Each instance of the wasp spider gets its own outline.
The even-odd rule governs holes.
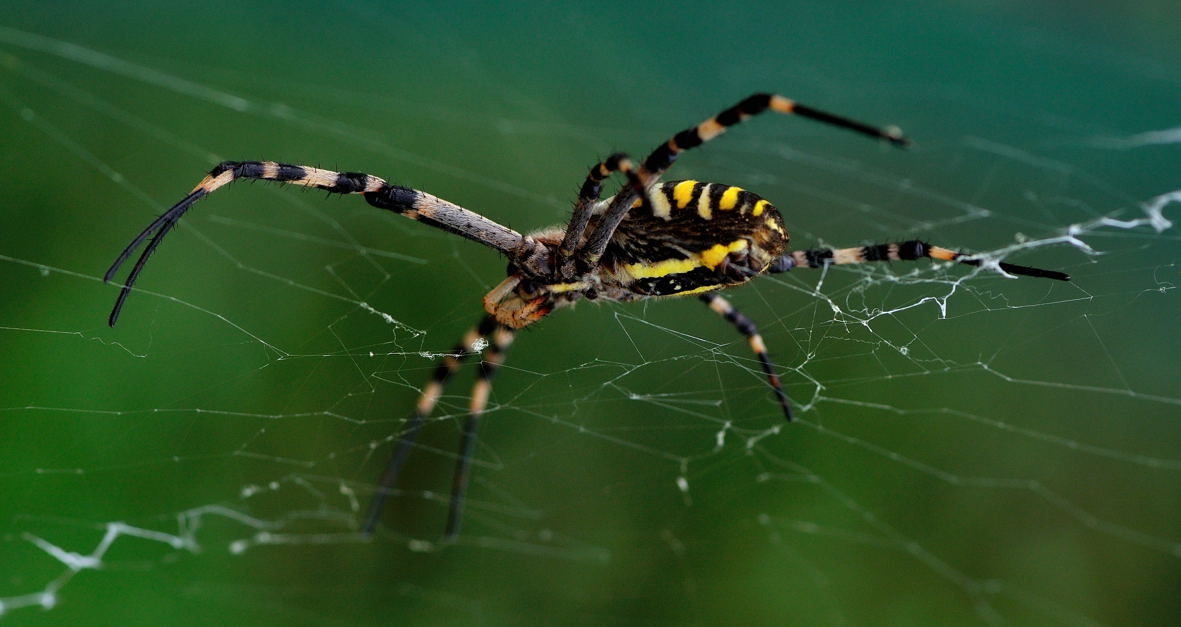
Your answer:
[[[490,219],[425,192],[395,185],[373,175],[264,161],[224,162],[215,167],[189,194],[134,238],[103,277],[109,281],[139,245],[148,242],[121,289],[108,321],[113,326],[138,275],[163,238],[196,201],[238,179],[261,179],[363,196],[368,203],[493,248],[509,258],[507,277],[482,298],[486,315],[438,365],[417,401],[415,412],[390,459],[372,501],[364,527],[366,534],[374,532],[382,507],[423,424],[438,401],[445,384],[479,345],[486,343],[462,435],[445,533],[447,540],[457,537],[476,434],[490,394],[491,382],[516,331],[582,299],[626,302],[658,297],[694,294],[746,336],[788,421],[792,416],[789,401],[755,324],[715,291],[744,283],[764,273],[782,273],[797,267],[821,268],[827,265],[928,258],[980,266],[981,260],[918,240],[842,249],[787,250],[789,235],[780,212],[764,198],[735,186],[694,181],[660,182],[680,154],[716,137],[733,125],[767,111],[803,116],[901,146],[909,144],[896,127],[880,129],[809,107],[778,95],[756,94],[662,143],[638,165],[625,154],[615,154],[591,168],[581,188],[570,223],[523,235]],[[995,267],[1008,274],[1068,280],[1064,273],[1001,263]],[[626,180],[619,192],[604,200],[600,199],[603,182],[616,172]]]

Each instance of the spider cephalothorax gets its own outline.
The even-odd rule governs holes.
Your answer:
[[[895,127],[880,129],[808,107],[778,95],[756,94],[695,126],[685,129],[657,147],[638,167],[624,153],[617,153],[592,167],[582,186],[569,224],[523,235],[485,217],[427,193],[391,184],[376,176],[266,161],[226,162],[218,165],[183,199],[148,226],[125,248],[103,278],[109,280],[140,244],[150,239],[123,286],[108,321],[113,326],[146,260],[194,202],[237,179],[271,180],[346,194],[361,194],[372,205],[489,246],[509,258],[508,276],[483,298],[486,315],[441,361],[429,381],[375,491],[364,529],[369,534],[376,528],[381,508],[421,427],[439,399],[444,385],[465,358],[484,348],[454,477],[446,538],[457,536],[476,431],[490,394],[491,382],[517,329],[534,323],[558,309],[583,299],[627,302],[649,298],[694,294],[746,336],[788,420],[792,417],[790,405],[755,324],[716,294],[716,290],[745,283],[762,274],[788,271],[798,266],[816,268],[836,264],[929,258],[981,266],[981,261],[919,240],[850,248],[786,251],[790,237],[779,212],[767,200],[735,186],[693,181],[660,182],[680,153],[715,138],[729,127],[766,111],[799,115],[903,146],[909,143]],[[1068,280],[1063,273],[1000,262],[994,266],[1004,273]],[[602,182],[616,172],[627,180],[615,195],[600,201]]]

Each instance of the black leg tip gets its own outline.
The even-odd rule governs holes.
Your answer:
[[[905,149],[912,146],[912,142],[908,137],[904,136],[902,130],[896,126],[890,126],[882,130],[881,137],[897,147]]]

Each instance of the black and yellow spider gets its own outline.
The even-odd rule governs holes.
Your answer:
[[[487,404],[492,379],[516,330],[538,321],[557,309],[584,299],[627,302],[656,297],[694,294],[736,327],[748,339],[788,420],[792,418],[790,404],[754,323],[713,291],[747,282],[760,274],[786,272],[797,266],[818,268],[833,264],[929,258],[980,266],[980,260],[917,240],[852,248],[785,251],[790,238],[780,213],[766,200],[736,186],[690,181],[659,182],[681,153],[721,135],[727,128],[765,111],[799,115],[903,146],[909,143],[896,128],[879,129],[802,105],[779,95],[755,94],[698,125],[681,131],[655,149],[637,168],[626,154],[615,154],[591,168],[581,188],[570,223],[524,235],[431,194],[391,184],[373,175],[262,161],[224,162],[215,167],[187,196],[152,223],[123,250],[103,278],[109,281],[137,247],[150,238],[123,286],[108,321],[113,326],[138,275],[163,238],[197,200],[238,179],[273,180],[345,194],[361,194],[372,205],[489,246],[509,258],[508,276],[483,297],[486,315],[439,364],[419,397],[414,415],[391,458],[374,495],[364,529],[368,535],[375,529],[383,504],[422,425],[460,364],[487,340],[462,437],[445,532],[447,540],[458,534],[470,461],[481,416]],[[1064,273],[999,262],[1000,272],[1069,281]],[[602,182],[615,172],[626,176],[626,184],[613,197],[600,201]]]

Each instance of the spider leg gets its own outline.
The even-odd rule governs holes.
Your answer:
[[[521,234],[480,215],[424,192],[390,184],[378,177],[358,172],[337,172],[308,166],[292,165],[266,161],[226,162],[218,165],[184,198],[140,232],[120,254],[104,275],[104,281],[110,281],[134,251],[146,240],[152,239],[138,259],[122,288],[108,321],[111,326],[115,325],[125,301],[144,266],[163,238],[197,200],[238,179],[272,180],[283,183],[317,188],[340,194],[362,194],[370,204],[483,244],[507,255],[517,250],[524,243]]]
[[[580,261],[587,267],[592,267],[598,263],[617,228],[626,216],[627,212],[638,205],[639,198],[645,193],[646,184],[633,167],[629,159],[623,159],[618,162],[618,171],[624,173],[628,180],[628,184],[610,199],[610,203],[599,219],[594,229],[579,252]]]
[[[974,266],[982,266],[981,260],[964,258],[969,255],[916,240],[910,241],[840,249],[815,249],[786,252],[769,267],[768,272],[773,273],[786,272],[795,267],[821,268],[833,264],[837,265],[881,261],[914,260],[925,258],[956,262]],[[1000,262],[998,266],[1002,271],[1011,274],[1070,281],[1069,275],[1061,272]]]
[[[621,171],[630,172],[633,168],[632,160],[624,153],[616,153],[591,168],[582,186],[574,207],[572,218],[566,230],[558,251],[557,266],[561,277],[568,278],[572,275],[573,255],[589,223],[593,207],[600,199],[603,182],[613,173]]]
[[[450,541],[455,539],[459,533],[465,494],[469,478],[470,462],[475,449],[476,436],[483,413],[487,405],[491,389],[491,381],[505,357],[505,352],[514,339],[515,332],[506,326],[498,326],[492,336],[492,341],[479,366],[479,371],[471,396],[469,414],[461,438],[459,456],[454,475],[448,518],[445,531],[445,540]]]
[[[673,164],[681,152],[700,145],[720,135],[728,128],[754,116],[769,110],[780,113],[797,115],[887,141],[897,146],[905,147],[910,143],[896,127],[878,128],[800,104],[779,95],[760,93],[751,96],[694,127],[683,130],[655,149],[645,160],[640,170],[640,176],[646,186],[655,183]]]
[[[717,313],[730,322],[747,338],[751,348],[757,357],[780,404],[788,421],[792,421],[793,415],[788,397],[782,386],[780,379],[768,354],[766,346],[754,323],[747,317],[736,309],[724,298],[712,292],[707,292],[699,295],[699,299],[709,306],[711,310]]]
[[[379,486],[373,497],[367,515],[363,533],[368,536],[374,533],[385,502],[392,491],[402,467],[413,445],[424,422],[433,410],[439,399],[447,382],[459,369],[466,357],[470,355],[474,344],[480,339],[486,336],[496,328],[496,321],[490,316],[486,316],[478,324],[467,331],[460,342],[438,363],[430,381],[424,387],[415,406],[415,414],[401,438],[382,475]]]
[[[146,230],[142,232],[127,246],[104,276],[104,282],[109,281],[117,270],[140,244],[150,236],[151,239],[143,252],[134,265],[108,317],[108,323],[112,328],[116,323],[132,286],[137,279],[148,259],[191,204],[200,197],[196,191],[188,196],[177,205],[157,219]]]

